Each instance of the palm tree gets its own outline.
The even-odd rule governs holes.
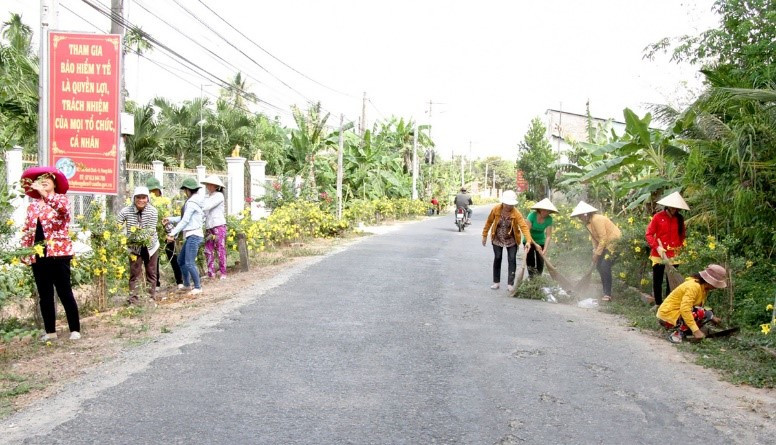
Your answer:
[[[307,174],[308,178],[305,187],[310,198],[317,199],[317,188],[315,180],[315,156],[326,145],[325,126],[330,114],[321,115],[321,103],[317,103],[303,112],[295,106],[291,107],[297,128],[291,131],[291,149],[289,153],[289,165],[294,172],[299,175]]]
[[[18,52],[23,55],[31,55],[32,51],[31,44],[32,34],[32,29],[30,26],[23,23],[19,14],[12,13],[10,19],[3,23],[2,30],[0,36],[9,43],[9,46]]]
[[[34,152],[37,144],[38,100],[38,61],[31,48],[32,29],[21,22],[21,17],[17,14],[12,14],[10,20],[3,23],[0,44],[0,147],[6,147],[16,145],[22,145],[27,151]]]
[[[246,109],[246,100],[252,103],[258,102],[258,98],[255,94],[248,91],[250,87],[247,83],[247,80],[242,76],[241,72],[238,72],[226,87],[226,88],[221,89],[220,97],[236,108],[242,109]]]

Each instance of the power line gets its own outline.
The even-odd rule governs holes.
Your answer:
[[[219,19],[241,36],[265,53],[280,63],[293,71],[303,77],[318,85],[336,93],[343,95],[350,98],[357,99],[357,97],[330,87],[315,80],[289,65],[265,49],[234,26],[215,11],[202,0],[198,0],[200,4],[201,4]]]
[[[150,10],[139,1],[135,0],[135,3],[142,9],[173,30],[204,50],[211,55],[231,68],[239,72],[245,71],[230,62],[194,39],[189,35],[171,24],[169,20],[165,20],[158,16],[157,14]],[[257,79],[251,77],[251,79],[260,84],[266,85]],[[251,76],[246,72],[247,77]]]
[[[140,53],[128,47],[127,50],[147,60],[177,78],[195,87],[200,87],[200,85],[195,84],[170,70],[175,68],[153,59],[144,54]],[[197,72],[192,66],[188,66],[180,61],[167,54],[161,53],[169,57],[174,61],[190,71],[197,77],[210,81],[214,81],[213,79],[203,76],[202,72]],[[80,19],[104,34],[106,32],[65,5],[61,5],[67,10]],[[261,100],[257,105],[265,105],[274,109],[278,112],[290,115],[292,114],[288,111],[266,101]],[[247,107],[234,104],[235,107],[250,114],[255,115],[262,114],[251,111]],[[152,36],[145,33],[143,34],[151,41],[155,41]],[[209,92],[205,92],[217,100],[220,97]],[[104,15],[106,13],[95,8],[95,5],[89,4],[94,8]],[[125,26],[129,25],[133,27],[129,22],[125,20]],[[247,97],[243,97],[252,101],[253,98]],[[239,88],[238,90],[238,95],[242,92]],[[195,65],[196,68],[203,69]]]
[[[310,104],[314,104],[315,102],[307,97],[303,94],[275,75],[253,58],[247,54],[211,27],[177,0],[171,0],[177,5],[198,22],[204,26],[221,39],[249,60],[276,80],[289,89],[297,94]]]
[[[170,54],[192,68],[200,72],[199,75],[209,81],[217,84],[227,90],[234,90],[245,99],[253,102],[257,101],[268,105],[275,108],[280,109],[280,107],[261,99],[254,97],[249,93],[240,88],[235,86],[204,68],[200,66],[161,42],[129,21],[110,10],[105,9],[104,5],[97,3],[96,4],[91,0],[80,0],[96,10],[103,15],[127,28],[138,30],[147,40]]]

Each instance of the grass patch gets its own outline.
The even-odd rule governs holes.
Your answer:
[[[29,393],[31,390],[42,387],[40,385],[30,383],[27,378],[16,374],[6,373],[0,373],[0,418],[5,417],[13,411],[13,400],[18,396]]]
[[[725,381],[735,384],[742,384],[762,388],[776,388],[776,358],[757,346],[755,340],[745,332],[734,337],[710,339],[698,343],[684,342],[676,347],[694,355],[696,363],[705,367],[717,370]],[[601,306],[602,311],[623,316],[629,320],[631,326],[653,333],[665,339],[667,331],[658,325],[654,309],[639,299],[639,293],[632,289],[617,289],[616,295],[620,298],[615,298],[611,303]]]
[[[284,252],[284,256],[291,258],[298,257],[318,256],[326,253],[326,251],[322,249],[317,248],[305,247],[292,247]]]
[[[130,306],[123,307],[117,310],[113,317],[117,319],[126,318],[136,318],[140,316],[144,313],[144,308],[139,305],[132,305]]]
[[[251,260],[251,265],[254,266],[264,267],[269,266],[285,263],[289,261],[289,258],[281,256],[261,256]]]

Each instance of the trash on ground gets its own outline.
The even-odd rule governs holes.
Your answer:
[[[598,308],[599,305],[597,300],[592,298],[588,298],[583,300],[582,300],[577,303],[577,306],[581,308],[590,308],[588,309]]]

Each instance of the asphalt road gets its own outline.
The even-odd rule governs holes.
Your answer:
[[[57,397],[0,424],[5,431],[0,442],[35,444],[339,444],[684,443],[773,443],[773,426],[749,413],[732,386],[717,382],[711,373],[686,362],[669,343],[629,330],[621,320],[592,310],[508,297],[506,290],[489,290],[492,248],[479,245],[485,209],[478,209],[472,228],[459,234],[449,216],[401,226],[397,231],[366,238],[341,251],[314,260],[266,285],[248,289],[239,300],[157,343],[143,346],[75,383]]]

